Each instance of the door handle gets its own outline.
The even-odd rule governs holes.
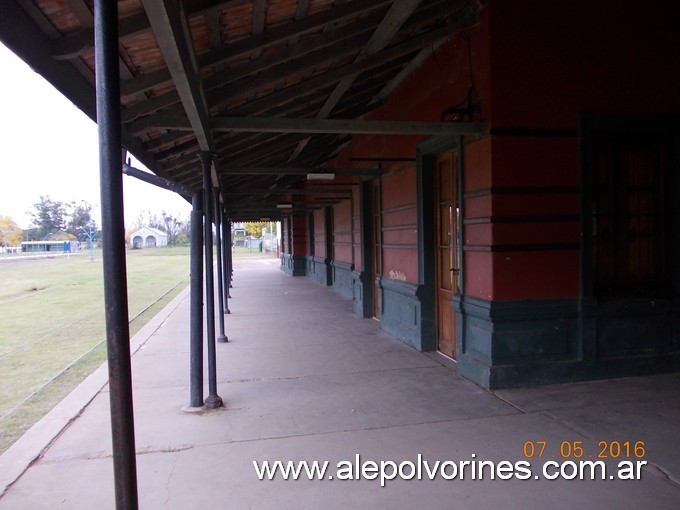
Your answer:
[[[457,273],[461,272],[459,271],[461,270],[457,268],[453,268],[449,270],[452,272]]]

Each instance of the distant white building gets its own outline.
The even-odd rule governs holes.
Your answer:
[[[132,247],[136,249],[160,247],[167,246],[168,242],[168,237],[166,233],[158,229],[147,227],[142,227],[130,235],[130,243]]]
[[[231,226],[231,238],[233,246],[245,246],[246,244],[247,231],[246,231],[244,222],[233,222]]]
[[[232,236],[240,237],[244,237],[248,234],[247,233],[244,222],[233,222],[231,228],[232,232]]]

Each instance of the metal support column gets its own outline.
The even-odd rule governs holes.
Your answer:
[[[97,122],[98,126],[101,205],[103,249],[104,288],[109,383],[115,499],[117,509],[138,509],[133,404],[130,353],[124,228],[120,106],[118,36],[118,13],[117,2],[95,0],[94,12]]]
[[[204,403],[207,408],[218,408],[223,405],[223,401],[217,392],[215,326],[214,285],[213,248],[212,221],[213,200],[211,171],[212,155],[208,152],[202,152],[201,157],[203,172],[204,212],[205,219],[204,228],[205,262],[205,274],[206,284],[205,301],[207,333],[208,371],[209,385],[209,394]]]
[[[233,280],[233,241],[231,236],[232,228],[232,223],[233,222],[229,221],[228,227],[229,233],[230,243],[230,248],[228,254],[229,255],[227,260],[228,262],[228,279],[229,283],[228,288],[233,288],[232,282]],[[230,299],[232,297],[229,295]]]
[[[229,258],[231,255],[231,235],[230,222],[226,221],[223,210],[220,211],[222,218],[222,233],[223,255],[223,265],[224,283],[225,283],[223,291],[224,299],[224,314],[230,314],[230,311],[228,301],[231,296],[229,290],[231,279],[228,269],[229,265]]]
[[[198,191],[192,199],[190,256],[190,406],[196,408],[203,406],[203,282],[203,225],[202,194]]]
[[[218,315],[219,333],[217,341],[221,343],[228,343],[228,338],[225,333],[224,308],[224,283],[223,258],[222,227],[222,214],[219,197],[216,192],[214,197],[215,215],[215,226],[216,236],[215,243],[216,247],[218,286]]]
[[[177,193],[192,199],[190,265],[190,402],[189,407],[196,409],[203,406],[203,267],[202,263],[203,227],[202,192],[196,193],[192,188],[149,173],[133,167],[127,162],[123,164],[123,173],[141,180],[155,186]]]

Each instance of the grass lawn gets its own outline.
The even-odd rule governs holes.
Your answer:
[[[106,359],[103,295],[103,277],[101,254],[96,252],[93,262],[86,253],[68,258],[0,261],[0,370],[3,382],[0,386],[0,454],[4,451]],[[187,285],[189,280],[189,247],[127,251],[129,313],[131,335],[136,332]]]

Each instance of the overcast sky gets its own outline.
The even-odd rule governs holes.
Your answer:
[[[56,201],[67,202],[85,200],[94,206],[95,219],[101,226],[98,157],[97,125],[4,46],[0,44],[0,216],[11,216],[21,228],[29,228],[31,221],[28,213],[44,194]],[[191,206],[178,195],[124,175],[125,222],[127,226],[132,226],[139,214],[148,211],[159,216],[162,211],[187,220]]]

